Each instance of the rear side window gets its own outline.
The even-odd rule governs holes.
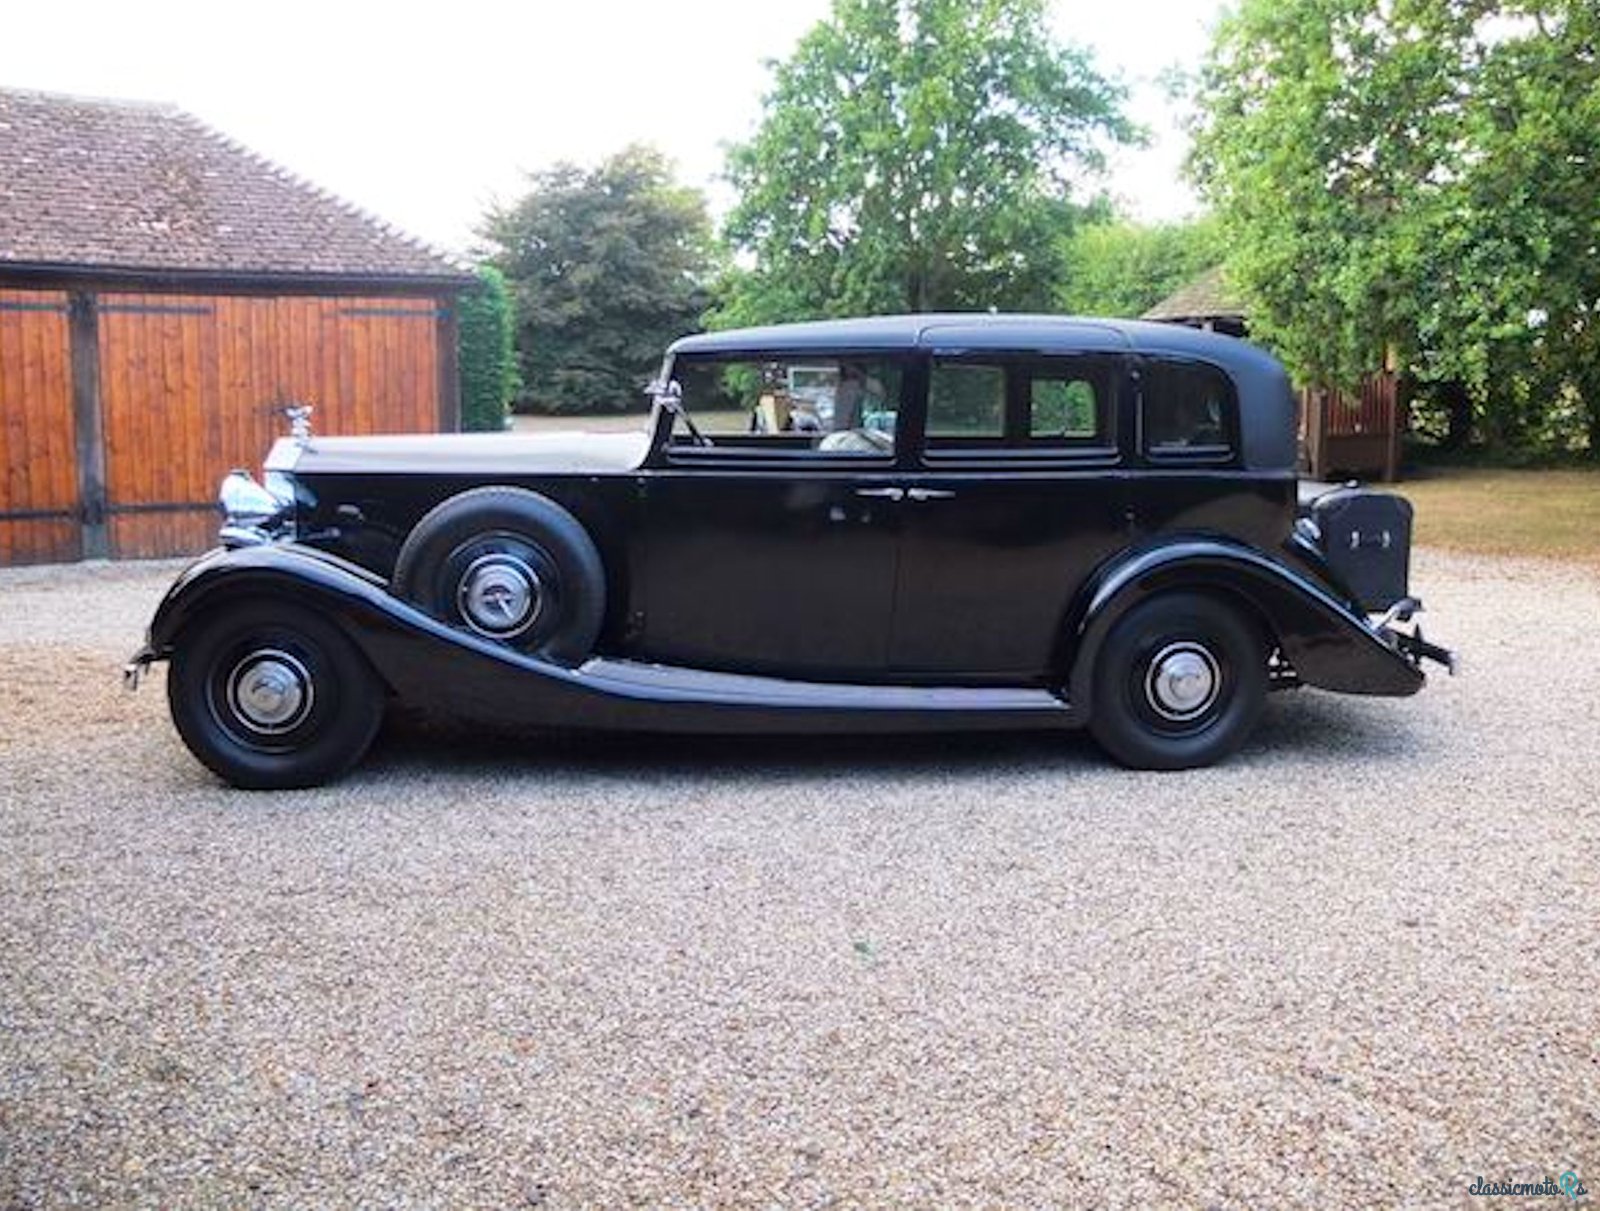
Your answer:
[[[1108,358],[1089,356],[1047,358],[1018,356],[990,359],[936,359],[932,367],[928,393],[927,444],[929,455],[966,456],[992,454],[1071,456],[1075,452],[1103,457],[1112,444],[1118,364]]]
[[[932,369],[929,388],[927,432],[932,439],[952,439],[946,444],[960,444],[963,440],[977,438],[998,440],[1004,437],[1007,388],[1006,372],[1003,367],[981,363],[939,362]]]
[[[1070,370],[1035,367],[1028,382],[1029,437],[1036,442],[1089,443],[1103,441],[1108,427],[1110,384],[1106,375],[1083,370]]]
[[[1197,363],[1158,362],[1147,365],[1141,374],[1141,444],[1145,453],[1153,458],[1169,458],[1188,461],[1226,458],[1231,454],[1236,420],[1236,403],[1230,380],[1217,368]]]

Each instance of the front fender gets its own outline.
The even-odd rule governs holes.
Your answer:
[[[1259,618],[1271,631],[1301,682],[1328,690],[1367,695],[1404,696],[1416,693],[1426,680],[1414,663],[1381,637],[1364,616],[1357,613],[1310,578],[1250,547],[1198,536],[1132,552],[1103,569],[1080,600],[1065,632],[1072,646],[1071,699],[1083,710],[1092,700],[1093,671],[1098,652],[1110,630],[1129,609],[1158,594],[1176,590],[1205,592],[1232,598]]]
[[[174,641],[191,619],[227,599],[275,595],[328,611],[335,622],[346,623],[347,611],[367,605],[378,608],[387,595],[384,580],[363,568],[313,548],[289,543],[269,543],[233,549],[216,548],[185,568],[166,592],[148,627],[146,650],[152,659],[170,658]]]

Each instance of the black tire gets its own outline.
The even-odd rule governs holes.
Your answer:
[[[1098,654],[1094,668],[1090,730],[1102,747],[1121,764],[1140,769],[1170,770],[1209,765],[1231,754],[1246,740],[1256,725],[1266,696],[1266,641],[1253,621],[1225,601],[1200,593],[1172,592],[1137,605],[1115,624]]]
[[[591,655],[604,618],[606,592],[604,569],[598,552],[582,525],[561,506],[531,491],[508,487],[487,487],[464,492],[441,503],[422,518],[400,549],[393,579],[394,593],[442,621],[563,665],[577,665]]]
[[[383,720],[385,689],[364,656],[336,626],[301,607],[285,602],[259,600],[219,606],[184,629],[175,642],[167,684],[171,717],[188,748],[205,765],[232,785],[248,789],[282,789],[314,786],[343,776],[366,754]]]

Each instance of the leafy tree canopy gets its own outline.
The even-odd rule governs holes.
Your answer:
[[[1219,224],[1209,217],[1190,221],[1148,225],[1129,222],[1089,224],[1078,227],[1064,242],[1062,274],[1055,301],[1057,310],[1073,314],[1136,317],[1225,259]]]
[[[677,337],[696,330],[708,301],[705,288],[713,267],[711,231],[703,195],[674,182],[667,160],[649,147],[631,146],[591,171],[566,162],[532,177],[529,192],[514,205],[491,212],[481,230],[493,264],[505,274],[516,308],[516,334],[523,387],[517,404],[529,410],[571,413],[626,410],[639,404],[639,391],[657,369],[663,346]]]
[[[1106,144],[1138,137],[1122,112],[1124,89],[1098,73],[1088,52],[1053,43],[1046,26],[1044,0],[835,0],[831,16],[810,30],[790,59],[778,65],[755,137],[730,152],[729,177],[739,196],[726,224],[727,238],[753,269],[732,275],[727,299],[712,321],[724,325],[832,315],[962,308],[1038,308],[1050,304],[1061,234],[1076,218],[1075,197],[1101,168]]]
[[[1393,349],[1424,379],[1466,383],[1484,404],[1490,437],[1517,442],[1540,410],[1563,398],[1584,400],[1592,452],[1600,452],[1600,332],[1600,211],[1594,173],[1600,161],[1600,9],[1586,0],[1244,0],[1220,26],[1201,80],[1194,169],[1228,236],[1230,278],[1253,299],[1252,330],[1275,345],[1302,377],[1350,381]]]

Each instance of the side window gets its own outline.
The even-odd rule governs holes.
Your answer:
[[[882,457],[893,455],[901,386],[901,367],[894,361],[881,358],[840,358],[796,356],[728,359],[681,359],[671,368],[689,419],[712,444],[697,446],[683,418],[675,419],[671,437],[671,449],[699,457],[723,452],[737,458],[740,453]]]
[[[1071,456],[1073,450],[1102,457],[1113,443],[1115,386],[1121,367],[1111,359],[1090,356],[1034,357],[1010,354],[990,362],[936,361],[931,370],[928,403],[927,444],[930,455],[1010,458]]]
[[[929,387],[927,433],[931,444],[955,445],[968,444],[977,439],[996,441],[1005,437],[1006,372],[1001,366],[938,361],[932,367]]]
[[[1230,454],[1235,404],[1230,382],[1220,371],[1206,365],[1158,362],[1147,366],[1142,376],[1141,407],[1141,429],[1143,450],[1153,458],[1222,458]]]
[[[1109,366],[1085,360],[1079,364],[1036,366],[1030,373],[1028,388],[1028,431],[1029,445],[1102,446],[1111,444],[1114,373]]]

